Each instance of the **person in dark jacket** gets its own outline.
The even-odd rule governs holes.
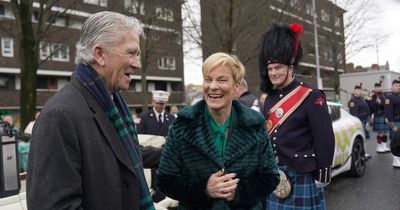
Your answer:
[[[146,134],[162,136],[166,137],[168,133],[169,128],[175,118],[174,116],[166,111],[166,108],[168,101],[170,93],[165,91],[157,90],[152,91],[152,103],[153,107],[152,109],[140,114],[140,122],[137,128],[138,134]]]
[[[290,193],[275,193],[270,195],[267,200],[267,210],[274,210],[305,209],[312,210],[326,210],[323,187],[330,183],[331,177],[331,166],[333,159],[335,144],[334,134],[325,96],[323,91],[313,88],[294,78],[293,73],[296,69],[302,56],[302,50],[300,42],[300,35],[303,27],[297,23],[290,26],[274,25],[265,34],[262,42],[259,59],[261,82],[260,90],[268,94],[264,104],[264,111],[267,127],[273,147],[278,167],[285,174],[292,185]]]
[[[382,90],[381,83],[382,81],[379,82],[374,84],[374,89],[373,94],[370,101],[370,107],[371,113],[372,113],[370,122],[372,122],[373,127],[373,131],[378,133],[377,134],[377,146],[376,151],[379,153],[386,152],[390,151],[387,144],[389,128],[385,120],[386,119],[385,115],[384,106],[385,106],[384,101],[386,100],[387,96]]]
[[[143,31],[141,24],[136,18],[130,17],[118,13],[105,11],[91,15],[83,24],[80,38],[76,46],[76,67],[71,79],[64,87],[46,102],[37,121],[34,126],[28,163],[27,190],[27,207],[31,210],[84,209],[109,210],[155,210],[144,175],[142,158],[133,120],[126,103],[120,92],[128,89],[133,74],[140,69],[140,41],[139,37]]]
[[[203,77],[203,91],[204,99],[191,106],[187,107],[180,111],[170,130],[161,160],[157,176],[159,189],[168,196],[179,201],[180,208],[190,210],[223,209],[227,210],[232,209],[260,210],[264,208],[262,204],[268,194],[275,189],[279,181],[279,176],[271,146],[265,129],[264,118],[260,113],[233,99],[244,73],[244,67],[238,59],[225,53],[214,53],[204,61],[202,69]]]
[[[366,126],[369,120],[371,113],[369,106],[370,107],[366,100],[363,98],[362,87],[362,83],[359,84],[361,85],[355,85],[353,96],[349,101],[348,104],[350,114],[358,118],[359,118],[362,123],[365,134],[366,139],[370,139],[370,135],[369,131]]]
[[[387,119],[388,124],[390,128],[390,137],[393,138],[394,134],[399,131],[400,125],[400,80],[395,79],[397,80],[393,80],[392,85],[392,94],[389,95],[385,100],[385,115]],[[400,168],[400,157],[398,156],[393,155],[393,167],[398,168]]]
[[[257,97],[251,93],[248,89],[247,81],[244,79],[242,79],[239,86],[237,93],[236,92],[235,98],[245,105],[257,111],[259,111],[259,105]]]

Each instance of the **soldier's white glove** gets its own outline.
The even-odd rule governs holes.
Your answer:
[[[330,182],[320,182],[316,180],[315,179],[315,183],[318,188],[323,188],[327,186]]]

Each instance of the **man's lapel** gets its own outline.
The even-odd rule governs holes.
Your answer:
[[[106,115],[102,108],[99,105],[95,99],[85,87],[78,81],[72,76],[71,80],[74,86],[75,86],[81,91],[85,98],[90,108],[93,112],[95,120],[104,136],[117,159],[131,171],[135,173],[131,162],[126,151],[125,150],[121,142],[117,133],[110,120]]]

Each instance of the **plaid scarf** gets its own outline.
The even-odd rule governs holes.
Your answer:
[[[145,178],[143,168],[142,158],[133,119],[130,113],[126,103],[119,91],[114,92],[111,97],[106,88],[106,84],[104,78],[99,75],[92,67],[82,64],[78,64],[76,68],[76,73],[75,73],[77,80],[81,82],[94,97],[111,121],[119,137],[119,139],[123,145],[128,155],[139,181],[140,209],[143,210],[155,210],[148,188]]]

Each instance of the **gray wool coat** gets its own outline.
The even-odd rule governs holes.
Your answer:
[[[74,77],[61,90],[48,100],[43,109],[39,118],[35,124],[32,136],[28,163],[27,190],[27,205],[30,210],[84,209],[103,210],[132,210],[139,209],[139,202],[138,182],[127,154],[111,122],[93,97]]]

